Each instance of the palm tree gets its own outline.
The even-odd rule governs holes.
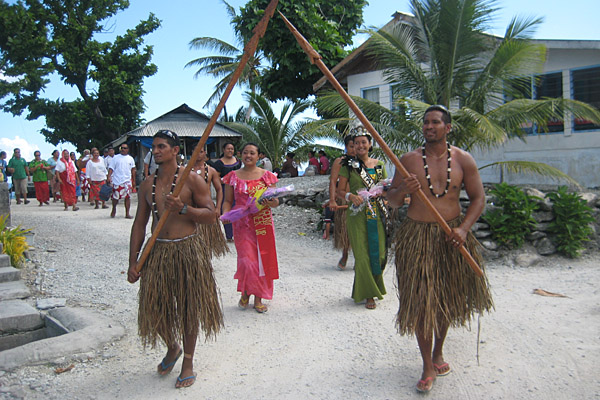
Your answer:
[[[494,0],[411,0],[411,11],[415,17],[412,23],[399,23],[389,31],[371,29],[368,51],[382,70],[387,83],[398,83],[405,94],[394,99],[401,112],[394,112],[364,100],[360,100],[366,115],[374,120],[389,146],[403,152],[413,147],[421,140],[420,127],[424,111],[430,104],[441,104],[451,109],[453,116],[453,133],[448,137],[451,143],[466,150],[497,147],[511,137],[525,138],[524,123],[534,123],[542,130],[546,130],[551,119],[563,119],[566,114],[600,123],[600,112],[591,106],[574,100],[550,98],[535,100],[523,98],[530,85],[530,76],[541,74],[546,52],[545,47],[529,40],[541,18],[512,19],[503,37],[499,38],[483,33],[492,19]],[[544,164],[518,161],[494,164],[512,172],[529,172],[573,180],[557,169]],[[317,106],[321,112],[348,112],[337,95],[327,94],[317,99]],[[515,99],[506,102],[506,97]]]
[[[191,40],[189,44],[191,49],[206,50],[216,51],[218,55],[207,56],[194,59],[187,63],[185,67],[199,67],[194,76],[196,78],[201,75],[208,75],[220,79],[215,86],[215,90],[203,107],[207,107],[218,102],[230,81],[233,74],[237,68],[243,55],[243,51],[232,45],[220,39],[211,37],[198,37]],[[238,81],[240,85],[247,88],[253,93],[257,92],[261,68],[262,70],[262,57],[260,53],[256,53],[250,57]],[[232,22],[236,15],[235,9],[224,0],[222,1]],[[238,32],[237,39],[238,43],[242,44],[243,41]],[[252,111],[250,107],[247,111],[246,118],[249,118]]]
[[[225,122],[226,125],[242,133],[244,142],[255,142],[272,162],[274,167],[279,167],[282,163],[286,153],[307,143],[302,134],[302,128],[306,122],[302,121],[297,121],[297,117],[310,106],[310,102],[305,100],[298,100],[294,102],[285,102],[278,116],[269,101],[259,94],[246,92],[245,96],[256,115],[250,118],[246,123],[234,122]]]

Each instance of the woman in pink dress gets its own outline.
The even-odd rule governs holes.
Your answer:
[[[244,309],[249,305],[249,296],[254,295],[254,309],[261,314],[267,311],[267,307],[262,303],[262,299],[272,299],[273,293],[273,280],[278,278],[278,269],[274,230],[271,209],[279,205],[279,200],[276,198],[262,202],[263,207],[259,212],[244,217],[233,222],[234,240],[237,252],[237,270],[234,278],[238,280],[237,290],[242,293],[238,306]],[[226,184],[223,213],[230,211],[235,200],[235,208],[243,207],[251,196],[257,198],[269,187],[274,187],[278,179],[272,172],[256,167],[258,159],[259,149],[256,144],[248,143],[242,149],[242,159],[244,167],[230,173],[224,177],[222,182]]]

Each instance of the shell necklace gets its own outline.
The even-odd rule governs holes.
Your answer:
[[[157,219],[159,218],[158,213],[155,195],[156,189],[157,174],[157,170],[154,175],[154,178],[152,188],[152,209]],[[176,183],[180,167],[178,166],[172,182],[171,189],[169,194],[172,194],[174,190]],[[163,195],[166,196],[166,195],[163,191]]]
[[[439,194],[434,193],[433,186],[431,182],[431,178],[427,163],[426,156],[425,146],[422,146],[422,157],[424,165],[425,173],[429,189],[432,195],[436,197],[436,198],[440,198],[447,194],[449,187],[451,179],[451,147],[448,142],[447,157],[447,179],[446,186],[443,193]]]

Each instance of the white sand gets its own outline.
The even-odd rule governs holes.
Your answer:
[[[397,304],[393,282],[394,268],[390,265],[384,273],[388,294],[373,312],[353,303],[350,297],[353,279],[352,258],[347,271],[341,272],[334,268],[339,256],[312,226],[304,226],[309,219],[316,225],[318,214],[291,207],[276,208],[277,244],[281,279],[275,282],[275,294],[265,315],[237,308],[238,295],[234,278],[236,251],[213,262],[225,312],[225,328],[215,342],[199,341],[195,355],[196,385],[179,391],[173,388],[181,360],[168,377],[158,377],[154,369],[164,354],[164,349],[143,349],[137,335],[137,286],[126,282],[130,220],[126,220],[120,204],[116,220],[108,218],[109,210],[94,210],[84,203],[79,212],[63,212],[61,206],[37,207],[33,202],[27,206],[13,206],[13,222],[34,228],[36,248],[30,255],[39,268],[30,272],[28,280],[42,282],[43,296],[66,297],[69,305],[97,310],[125,326],[128,334],[119,342],[110,343],[95,353],[80,356],[72,371],[55,376],[56,364],[24,368],[0,374],[0,398],[16,395],[34,399],[177,399],[399,399],[422,398],[414,389],[421,372],[421,362],[415,338],[398,336],[393,325]],[[444,355],[454,371],[436,380],[430,399],[600,399],[600,383],[597,371],[600,358],[600,278],[597,255],[573,261],[559,257],[546,258],[546,264],[526,269],[514,267],[511,262],[487,265],[497,310],[481,319],[480,363],[476,359],[477,319],[471,329],[450,329]],[[531,293],[535,287],[564,294],[570,298],[542,297]],[[59,360],[60,367],[71,363],[67,360]]]

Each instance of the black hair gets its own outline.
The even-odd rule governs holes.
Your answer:
[[[223,150],[229,145],[232,145],[234,148],[235,151],[235,146],[233,142],[229,141],[228,141],[224,143],[222,147],[222,151]]]
[[[295,157],[295,153],[293,152],[288,152],[286,156],[293,159]]]
[[[39,153],[41,157],[41,151],[40,150],[36,150],[34,152],[34,156],[37,154],[35,153]]]
[[[310,150],[309,149],[308,154],[313,156],[314,158],[315,152],[311,150]]]
[[[261,153],[261,151],[258,145],[252,142],[248,142],[241,148],[241,152],[243,152],[246,147],[251,145],[252,146],[256,147],[257,151],[257,153]]]
[[[440,111],[442,114],[442,119],[446,124],[450,124],[452,120],[451,114],[450,113],[446,107],[442,105],[433,105],[429,107],[425,110],[424,117],[428,112],[433,111]]]
[[[55,153],[58,153],[60,156],[60,154],[59,150],[55,149],[51,154],[53,157]]]
[[[349,143],[349,142],[353,142],[354,141],[354,137],[351,135],[347,135],[344,139],[344,143],[345,147],[347,147]]]
[[[158,138],[165,139],[167,142],[171,147],[180,146],[179,138],[178,137],[176,133],[170,130],[160,130],[152,137],[154,138]]]
[[[323,156],[327,157],[325,152],[323,151],[325,150],[319,150],[319,152],[317,152]]]
[[[0,151],[0,156],[5,155],[6,155],[6,152],[4,151]]]

